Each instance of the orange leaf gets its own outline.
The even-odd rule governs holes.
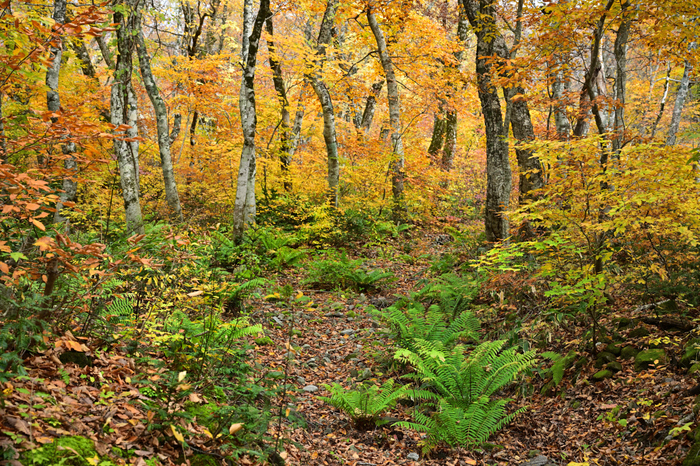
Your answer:
[[[0,262],[0,271],[1,271],[6,274],[9,274],[9,267],[6,263],[2,262]]]
[[[30,203],[26,204],[26,209],[32,211],[38,210],[41,206],[39,204],[33,203]]]
[[[30,218],[30,222],[35,226],[41,230],[44,231],[46,230],[45,226],[40,222],[32,218]]]

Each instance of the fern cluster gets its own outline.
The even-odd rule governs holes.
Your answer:
[[[390,306],[380,315],[389,325],[394,339],[399,347],[411,350],[416,350],[415,342],[423,340],[440,342],[447,347],[453,346],[460,339],[478,340],[479,320],[470,312],[463,312],[447,323],[444,315],[439,306],[433,305],[426,311],[422,304],[413,301],[405,310],[399,305]]]
[[[491,341],[474,346],[479,340],[479,321],[469,309],[479,289],[479,281],[450,274],[438,278],[410,296],[376,314],[387,323],[397,348],[393,358],[414,371],[404,377],[412,379],[433,396],[422,396],[423,403],[414,409],[412,421],[401,421],[397,425],[428,433],[422,449],[426,454],[439,444],[475,446],[485,442],[489,436],[512,420],[522,409],[508,414],[507,407],[510,400],[497,398],[495,394],[514,381],[534,364],[534,352],[519,352],[517,348],[506,348],[506,340]]]
[[[408,363],[417,370],[412,376],[425,384],[438,394],[440,401],[433,406],[436,410],[430,418],[418,410],[414,414],[414,422],[403,422],[399,425],[427,432],[429,436],[424,445],[424,453],[443,442],[451,446],[458,445],[474,446],[486,441],[490,435],[511,421],[522,409],[506,415],[506,409],[509,399],[491,399],[495,393],[514,381],[517,377],[534,364],[534,352],[519,353],[515,348],[504,348],[507,341],[501,340],[483,343],[469,352],[462,344],[448,350],[439,342],[416,340],[416,353],[406,349],[397,350],[395,358]]]
[[[435,396],[430,392],[413,390],[411,385],[396,385],[393,379],[389,379],[381,386],[362,384],[356,390],[347,390],[336,382],[331,386],[324,384],[325,388],[331,393],[331,397],[320,397],[318,398],[345,412],[351,419],[354,426],[359,430],[368,430],[380,424],[379,419],[382,414],[394,407],[399,400],[408,398],[419,399],[433,398]]]

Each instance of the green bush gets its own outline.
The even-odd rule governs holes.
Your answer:
[[[322,289],[353,289],[357,291],[367,291],[377,288],[393,277],[393,273],[379,269],[369,270],[362,266],[362,260],[350,260],[345,252],[338,257],[331,257],[327,259],[317,260],[310,263],[308,269],[308,274],[304,283]]]

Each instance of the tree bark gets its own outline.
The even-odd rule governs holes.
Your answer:
[[[113,22],[117,24],[117,57],[114,76],[114,81],[111,91],[111,122],[118,128],[115,132],[114,145],[115,154],[118,161],[127,228],[128,234],[144,234],[144,228],[139,197],[137,156],[132,145],[123,138],[131,136],[119,127],[129,123],[135,110],[130,104],[131,94],[132,53],[136,19],[134,12],[124,14],[118,9],[114,10]],[[121,4],[132,8],[133,4],[123,2]]]
[[[290,120],[289,103],[286,89],[282,73],[281,64],[277,55],[275,45],[272,37],[274,36],[272,18],[268,18],[266,22],[266,28],[268,35],[267,43],[269,54],[269,61],[273,74],[273,82],[281,108],[281,120],[280,127],[281,131],[280,164],[282,172],[284,190],[290,192],[292,189],[291,177],[289,172],[291,163],[290,148],[292,144],[292,137],[290,125]]]
[[[255,217],[256,211],[255,184],[256,172],[256,156],[255,135],[257,123],[254,84],[257,54],[264,23],[271,16],[269,0],[261,0],[257,15],[253,22],[252,0],[244,0],[244,24],[243,31],[242,62],[244,66],[239,102],[244,141],[237,180],[236,198],[234,203],[233,224],[233,235],[236,242],[242,241],[245,230]]]
[[[367,97],[364,110],[360,120],[359,125],[366,137],[369,133],[376,109],[376,100],[384,85],[384,79],[377,81],[372,86],[372,90],[369,96]]]
[[[311,84],[320,102],[322,109],[324,124],[323,134],[327,153],[327,177],[329,192],[329,203],[336,208],[339,204],[339,194],[338,190],[340,174],[340,170],[335,121],[335,113],[333,103],[327,87],[321,76],[321,69],[325,60],[327,46],[330,42],[332,29],[338,5],[338,0],[328,0],[318,36],[316,58],[311,65],[311,69],[307,74],[307,78]]]
[[[388,51],[386,42],[372,9],[368,5],[366,13],[369,25],[375,38],[378,48],[380,59],[384,72],[387,85],[387,91],[391,130],[392,158],[390,168],[392,175],[393,214],[396,221],[402,220],[405,212],[404,195],[404,183],[405,179],[404,166],[404,153],[402,137],[401,112],[397,80],[395,76],[393,63]]]
[[[594,31],[590,55],[590,63],[586,72],[583,86],[581,92],[581,107],[580,112],[574,132],[575,136],[580,137],[584,135],[587,128],[585,121],[588,113],[587,102],[591,102],[596,125],[600,134],[604,134],[607,130],[607,126],[605,122],[603,114],[597,103],[598,94],[596,90],[597,81],[601,72],[602,66],[600,58],[601,47],[607,15],[613,5],[615,0],[608,0],[601,15],[596,24]]]
[[[495,29],[494,19],[496,15],[495,9],[489,0],[461,0],[468,18],[477,36],[476,67],[478,90],[484,118],[487,143],[486,151],[487,159],[487,189],[485,215],[485,229],[487,240],[493,242],[505,240],[509,235],[509,221],[504,211],[508,209],[512,182],[511,178],[512,174],[509,161],[507,134],[504,126],[500,102],[497,89],[491,81],[492,67],[489,58],[495,56],[504,57],[508,55],[504,41],[494,40],[500,36]]]
[[[178,221],[183,221],[182,211],[175,179],[171,155],[170,132],[166,105],[161,96],[153,75],[150,64],[150,57],[147,50],[140,22],[140,13],[135,12],[136,20],[136,47],[139,59],[139,64],[144,86],[151,101],[155,114],[159,149],[166,201],[170,209],[172,218]]]
[[[64,157],[64,167],[67,173],[63,178],[62,191],[59,195],[59,200],[56,205],[56,211],[54,217],[54,222],[69,225],[68,219],[62,215],[64,205],[75,200],[77,193],[77,183],[74,178],[78,170],[77,163],[74,155],[76,148],[74,142],[63,142],[60,147]],[[64,40],[60,32],[55,37],[50,49],[50,65],[46,71],[47,99],[47,107],[50,112],[57,114],[61,112],[60,95],[58,88]],[[66,14],[67,4],[66,0],[55,0],[54,4],[53,17],[57,28],[61,29],[66,21]],[[58,117],[51,117],[52,124],[58,123]]]
[[[693,65],[689,60],[685,60],[684,65],[684,72],[679,85],[671,118],[671,120],[666,141],[667,146],[675,146],[677,133],[679,128],[683,109],[689,90],[690,76],[693,70]]]
[[[616,64],[616,79],[615,83],[616,99],[616,103],[614,111],[614,125],[613,130],[614,134],[612,142],[613,153],[613,157],[618,158],[621,150],[624,139],[625,125],[625,114],[627,69],[627,45],[632,22],[632,14],[629,10],[631,3],[626,0],[621,3],[621,13],[622,19],[618,29],[614,45],[614,52]]]
[[[433,129],[430,143],[428,149],[428,153],[431,157],[431,163],[437,156],[440,151],[443,147],[444,143],[446,128],[446,118],[443,117],[445,113],[444,106],[445,105],[444,100],[440,99],[438,110],[434,117]]]
[[[669,91],[670,85],[670,78],[672,67],[671,63],[669,61],[667,68],[667,72],[664,85],[662,99],[661,99],[657,116],[652,126],[651,131],[651,138],[654,138],[659,123],[663,115]]]

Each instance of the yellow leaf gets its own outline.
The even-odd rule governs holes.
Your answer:
[[[187,374],[187,372],[185,371],[183,371],[178,374],[178,382],[182,382],[182,379],[183,381]]]
[[[194,297],[202,295],[204,292],[200,290],[197,290],[187,294],[188,297]]]
[[[170,426],[174,437],[180,442],[184,442],[184,436],[176,430],[176,428],[172,425]]]
[[[96,466],[99,465],[100,461],[99,457],[96,454],[94,457],[90,458],[86,458],[87,462],[92,465]]]
[[[206,428],[204,428],[204,434],[209,437],[209,438],[214,439],[214,437],[212,433]]]
[[[229,433],[232,435],[239,431],[243,426],[243,424],[241,423],[235,423],[234,425],[233,423],[229,429]]]

